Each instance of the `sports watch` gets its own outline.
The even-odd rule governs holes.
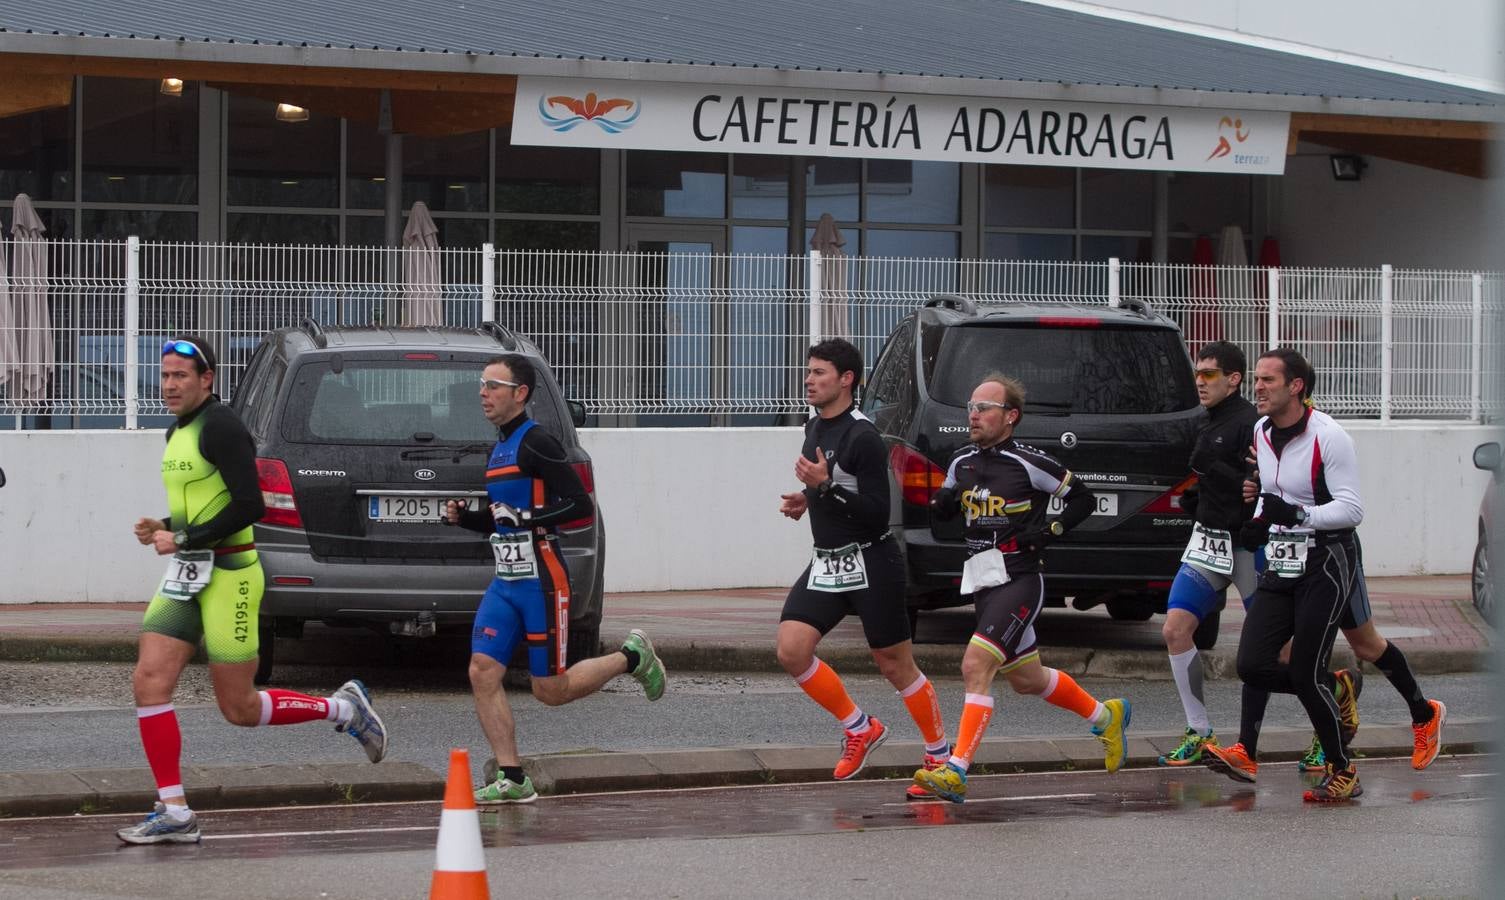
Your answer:
[[[174,532],[173,537],[174,545],[180,548],[185,547],[188,541],[188,536],[186,530],[181,530]]]

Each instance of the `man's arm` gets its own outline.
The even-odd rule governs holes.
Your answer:
[[[824,491],[807,487],[805,494],[812,509],[818,507],[854,522],[880,529],[888,525],[889,505],[889,489],[886,454],[882,439],[876,431],[865,428],[851,440],[849,461],[858,486],[856,491],[834,483]]]
[[[1332,499],[1326,503],[1310,507],[1304,524],[1316,530],[1337,530],[1357,527],[1363,521],[1363,508],[1359,492],[1359,469],[1354,445],[1348,434],[1338,427],[1321,432],[1319,439],[1325,482]]]
[[[230,503],[207,522],[190,525],[182,523],[187,536],[183,549],[199,549],[208,547],[260,520],[265,513],[265,505],[257,477],[254,441],[239,419],[228,407],[219,406],[209,412],[211,416],[204,424],[200,437],[200,451],[204,458],[216,466],[230,494]]]
[[[545,527],[586,517],[594,513],[594,505],[573,467],[567,460],[565,451],[557,439],[535,425],[524,437],[518,452],[519,468],[544,481],[548,493],[560,498],[553,503],[532,510],[530,525],[540,527]]]

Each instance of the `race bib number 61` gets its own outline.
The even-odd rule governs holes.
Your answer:
[[[1304,572],[1309,546],[1308,535],[1303,533],[1271,535],[1266,548],[1267,570],[1283,577],[1298,577]]]

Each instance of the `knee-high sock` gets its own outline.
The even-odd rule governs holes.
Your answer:
[[[1391,683],[1407,704],[1414,724],[1423,724],[1430,721],[1434,714],[1434,710],[1420,689],[1408,662],[1400,650],[1394,644],[1387,641],[1387,648],[1374,663]]]
[[[173,704],[169,703],[155,706],[138,707],[136,711],[143,747],[158,790],[158,796],[165,803],[170,802],[185,803],[180,766],[182,742],[180,729]]]
[[[1204,702],[1203,681],[1203,673],[1197,649],[1194,647],[1179,654],[1171,654],[1169,657],[1174,678],[1186,716],[1188,726],[1194,729],[1197,733],[1205,736],[1212,730]]]
[[[816,658],[805,672],[794,680],[809,697],[839,720],[845,729],[856,732],[866,731],[867,717],[849,696],[841,679],[830,666]]]
[[[912,718],[918,727],[926,743],[927,752],[934,754],[942,752],[946,746],[943,720],[937,695],[933,686],[924,675],[920,674],[914,682],[899,693]]]
[[[950,762],[954,766],[964,772],[968,770],[981,740],[986,732],[994,707],[994,701],[991,695],[967,693],[965,700],[965,706],[960,720],[957,739]]]
[[[335,698],[323,699],[299,693],[280,689],[270,689],[259,692],[262,710],[258,726],[296,724],[310,721],[327,720],[342,723],[350,719],[349,703]]]
[[[1046,672],[1049,678],[1049,684],[1041,697],[1051,704],[1073,712],[1096,725],[1101,724],[1107,715],[1103,705],[1083,689],[1079,685],[1069,674],[1047,667]]]

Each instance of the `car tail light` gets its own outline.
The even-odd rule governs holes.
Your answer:
[[[266,509],[262,522],[266,524],[302,528],[304,524],[297,508],[288,469],[282,460],[258,458],[256,462],[258,478]]]
[[[904,502],[915,505],[925,506],[929,504],[932,493],[944,484],[945,473],[938,466],[922,454],[909,446],[898,444],[890,450],[890,464],[901,491]]]
[[[594,502],[595,496],[593,470],[593,465],[589,462],[580,462],[571,464],[587,493]],[[593,524],[595,519],[594,515],[584,517],[560,524],[559,528],[565,530],[573,530],[587,527]]]
[[[1198,481],[1197,475],[1191,475],[1171,489],[1160,496],[1141,511],[1147,514],[1159,514],[1182,515],[1186,514],[1181,505],[1181,496]]]
[[[311,577],[301,576],[275,576],[271,579],[273,584],[281,586],[311,586],[315,583]]]
[[[1089,328],[1101,327],[1101,319],[1089,317],[1061,317],[1043,316],[1038,319],[1038,325],[1047,327],[1060,328],[1064,327]]]

